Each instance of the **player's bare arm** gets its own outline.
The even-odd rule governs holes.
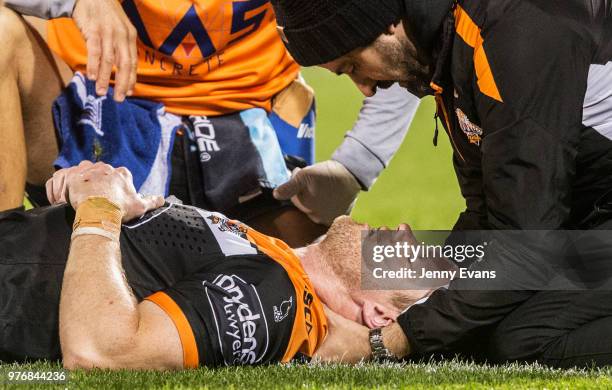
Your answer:
[[[129,172],[102,164],[92,164],[87,162],[74,169],[67,177],[67,191],[72,205],[83,218],[74,233],[63,281],[60,306],[60,336],[64,367],[71,368],[94,368],[172,369],[182,367],[183,361],[179,336],[173,323],[157,305],[147,301],[138,304],[124,276],[118,239],[121,221],[131,219],[161,205],[164,200],[158,197],[141,198],[134,190]],[[95,230],[85,231],[96,217],[100,215],[100,231],[110,233],[105,236],[97,234]]]

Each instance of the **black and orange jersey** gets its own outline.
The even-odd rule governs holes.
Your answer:
[[[207,265],[176,279],[176,283],[145,298],[159,305],[173,320],[178,329],[183,346],[185,366],[251,364],[291,361],[296,355],[311,356],[326,335],[327,326],[322,306],[298,258],[284,242],[262,234],[238,222],[230,220],[221,214],[184,206],[170,205],[144,217],[145,225],[141,222],[126,226],[122,232],[125,239],[145,243],[148,249],[153,245],[153,252],[167,252],[167,256],[157,258],[167,264],[167,259],[172,255],[176,260],[176,252],[170,241],[146,240],[147,235],[155,238],[167,223],[173,239],[177,239],[182,230],[186,243],[175,242],[180,250],[196,252],[205,251],[208,255],[199,257]],[[185,257],[186,262],[192,262],[194,253]]]
[[[138,33],[138,79],[133,96],[161,102],[169,112],[184,115],[220,115],[257,107],[271,111],[271,98],[285,88],[296,78],[299,68],[287,52],[276,31],[273,10],[268,0],[121,0],[122,6]],[[73,70],[84,71],[87,61],[86,47],[81,34],[72,19],[63,18],[49,21],[48,42],[50,47],[62,57]]]
[[[184,367],[253,364],[288,361],[300,356],[311,357],[326,335],[327,325],[322,305],[297,257],[283,242],[261,234],[220,214],[186,206],[168,204],[121,228],[122,262],[127,281],[139,301],[148,300],[160,306],[174,322],[182,342]],[[68,206],[56,206],[27,212],[19,210],[0,214],[0,314],[4,329],[0,336],[0,360],[9,361],[32,359],[61,359],[58,330],[58,308],[62,276],[68,254],[74,211]]]

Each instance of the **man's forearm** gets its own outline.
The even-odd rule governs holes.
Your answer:
[[[401,144],[407,132],[419,104],[419,99],[395,83],[390,89],[381,89],[373,96],[365,99],[357,121],[352,130],[348,132],[344,141],[333,154],[332,159],[341,163],[352,173],[361,184],[364,189],[370,188],[380,173],[387,165]]]
[[[60,306],[60,336],[64,356],[85,356],[88,360],[103,361],[105,356],[111,356],[124,349],[136,333],[139,325],[139,315],[136,301],[127,284],[122,270],[119,243],[101,236],[91,235],[82,235],[73,239],[63,281]],[[109,362],[104,366],[112,366],[113,362]]]
[[[399,324],[393,322],[393,324],[382,329],[383,342],[386,348],[395,356],[399,358],[404,358],[410,354],[410,348],[409,341],[406,336]]]
[[[59,309],[59,330],[63,361],[65,368],[86,368],[171,369],[183,367],[183,359],[180,338],[171,318],[156,303],[144,302],[138,303],[125,278],[119,241],[122,223],[141,216],[151,209],[159,207],[163,204],[163,198],[156,196],[143,197],[137,194],[134,188],[131,175],[125,168],[114,168],[106,164],[85,161],[53,177],[47,184],[47,188],[62,188],[76,212],[73,228],[72,240],[63,278]]]

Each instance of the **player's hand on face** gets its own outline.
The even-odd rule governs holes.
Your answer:
[[[325,362],[333,362],[356,363],[370,358],[371,352],[369,341],[369,329],[355,322],[347,319],[325,307],[325,312],[328,324],[328,334],[323,343],[315,353],[314,359]]]
[[[131,173],[125,168],[114,168],[107,164],[84,161],[79,166],[60,171],[47,184],[47,190],[64,187],[64,199],[68,199],[75,210],[91,196],[103,197],[118,205],[122,212],[124,222],[131,220],[163,205],[165,200],[160,196],[140,196],[134,187]],[[56,180],[64,183],[52,183]]]
[[[296,168],[293,172],[291,179],[274,190],[274,198],[281,200],[290,199],[295,206],[306,214],[313,222],[329,226],[335,218],[341,215],[348,215],[352,209],[355,200],[361,188],[354,176],[340,163],[333,160],[327,160],[302,169]]]
[[[96,93],[103,96],[107,93],[113,66],[116,66],[115,80],[114,99],[120,102],[133,93],[133,89],[136,82],[137,58],[137,49],[136,44],[137,34],[135,29],[123,10],[119,1],[113,0],[77,0],[72,16],[84,37],[87,47],[87,74],[89,79],[96,81]]]

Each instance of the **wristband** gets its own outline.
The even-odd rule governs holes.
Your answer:
[[[78,207],[73,226],[73,237],[75,237],[74,233],[79,232],[77,236],[83,234],[97,234],[95,233],[83,233],[86,231],[94,232],[98,230],[80,230],[86,228],[95,228],[107,233],[117,241],[121,230],[122,213],[121,209],[118,205],[103,197],[90,197]]]
[[[118,235],[115,234],[100,228],[94,227],[80,227],[73,231],[71,236],[71,240],[74,240],[76,237],[84,235],[96,235],[104,237],[116,242],[118,242]]]

